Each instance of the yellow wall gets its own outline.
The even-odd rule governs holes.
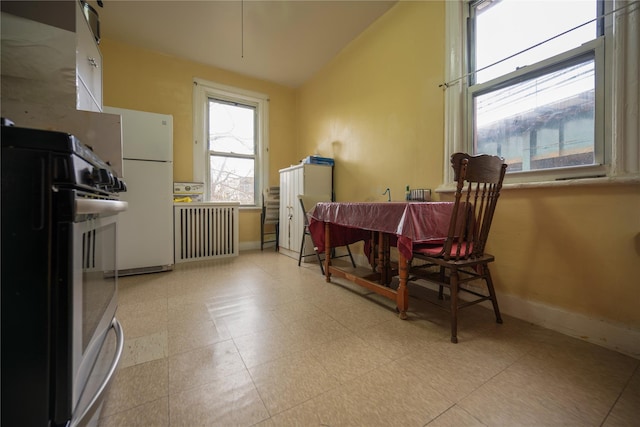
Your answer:
[[[174,181],[191,181],[193,174],[193,153],[192,149],[193,133],[193,78],[196,77],[215,82],[267,94],[269,98],[269,126],[270,158],[269,185],[279,185],[279,169],[289,166],[295,160],[295,94],[293,89],[240,75],[201,64],[145,50],[104,38],[100,45],[104,62],[103,79],[104,105],[172,115],[174,120]],[[259,210],[242,210],[240,216],[240,241],[260,241]]]
[[[441,184],[443,173],[443,92],[437,85],[443,81],[444,59],[444,2],[401,2],[380,19],[298,91],[299,124],[299,156],[315,153],[336,158],[335,186],[338,200],[386,200],[381,194],[387,186],[391,188],[393,199],[402,199],[405,186],[436,188]],[[593,317],[622,323],[631,328],[640,329],[638,285],[640,274],[640,185],[609,185],[602,186],[525,189],[504,189],[496,215],[489,245],[497,260],[492,269],[499,296],[507,294]]]
[[[608,185],[600,186],[526,189],[508,189],[503,191],[494,221],[489,249],[498,258],[492,271],[499,290],[527,299],[565,308],[570,311],[619,322],[635,329],[640,329],[638,285],[640,276],[640,185]]]
[[[299,156],[316,153],[337,159],[334,174],[337,200],[386,200],[382,193],[390,187],[393,200],[403,200],[406,184],[413,188],[436,188],[442,179],[444,94],[439,85],[443,80],[444,32],[444,4],[437,2],[405,2],[394,7],[340,54],[314,78],[302,87],[299,93]]]

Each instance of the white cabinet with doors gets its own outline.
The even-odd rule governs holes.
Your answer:
[[[279,249],[280,253],[298,259],[304,228],[304,222],[303,213],[298,200],[298,195],[319,197],[331,202],[332,188],[332,165],[301,164],[280,170],[280,212]],[[306,242],[304,248],[312,248],[311,242]],[[313,207],[305,207],[309,210]]]

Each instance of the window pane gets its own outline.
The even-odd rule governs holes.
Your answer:
[[[594,164],[595,92],[594,59],[583,62],[502,88],[473,96],[475,142],[474,147],[475,153],[495,154],[504,157],[509,165],[509,172]]]
[[[490,1],[475,4],[475,34],[476,70],[483,68],[591,20],[597,17],[597,2],[593,0],[555,1],[532,1],[512,0]],[[532,64],[579,46],[597,37],[597,26],[595,21],[555,39],[478,73],[476,77],[476,83],[485,82],[499,76],[516,70],[517,68]]]
[[[253,155],[255,152],[255,108],[250,106],[231,104],[213,99],[209,99],[209,150],[220,152]]]
[[[254,159],[246,159],[216,156],[210,156],[210,201],[236,201],[242,204],[254,204],[254,186],[255,182],[254,175]]]

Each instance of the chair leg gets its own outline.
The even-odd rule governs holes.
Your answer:
[[[320,254],[314,246],[314,250],[316,254],[317,259],[319,263],[320,268],[322,273],[323,276],[324,274],[324,268],[323,264],[324,264],[320,256]]]
[[[450,278],[451,307],[451,343],[458,343],[457,334],[458,295],[458,274],[456,270],[452,270]]]
[[[305,243],[306,233],[303,232],[300,249],[298,263],[299,268],[301,264],[301,260],[303,256],[303,254]]]
[[[503,323],[499,309],[498,303],[490,272],[488,265],[485,264],[482,266],[483,270],[483,274],[485,278],[493,307],[496,318],[496,322],[500,324]]]
[[[353,267],[355,268],[356,266],[355,262],[353,258],[352,254],[348,245],[346,245],[346,250],[347,248],[348,254],[349,256]]]
[[[439,286],[438,295],[438,299],[440,300],[444,300],[443,290],[443,286]],[[440,267],[440,281],[443,282],[444,282],[445,276],[445,271],[444,267]]]

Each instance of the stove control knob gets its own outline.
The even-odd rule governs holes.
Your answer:
[[[113,177],[110,171],[106,169],[102,168],[94,168],[91,174],[91,179],[95,185],[110,185],[113,181]]]
[[[127,190],[126,184],[125,181],[120,178],[116,178],[117,184],[116,182],[115,189],[118,192],[126,192]]]

